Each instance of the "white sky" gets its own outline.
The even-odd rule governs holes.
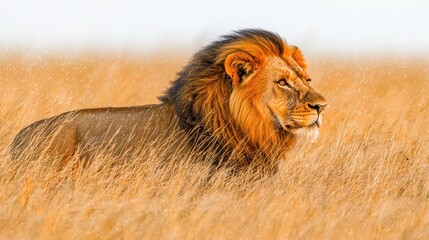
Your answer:
[[[317,1],[270,1],[266,0],[252,1],[215,0],[209,1],[167,1],[159,0],[155,1],[67,0],[35,0],[31,1],[15,0],[6,1],[0,0],[0,49],[24,48],[29,50],[68,48],[77,49],[94,48],[131,49],[148,50],[166,47],[172,48],[199,47],[209,42],[217,36],[237,29],[258,27],[277,32],[290,42],[299,46],[307,51],[320,52],[340,50],[352,52],[381,50],[386,51],[405,52],[409,51],[429,53],[429,0],[410,0],[406,1],[388,0],[377,0],[343,1],[339,0]]]

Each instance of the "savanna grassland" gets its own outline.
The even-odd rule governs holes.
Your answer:
[[[347,239],[429,239],[429,58],[408,56],[332,57],[307,59],[313,86],[323,94],[329,103],[318,143],[300,145],[283,160],[277,175],[252,181],[250,174],[231,175],[221,170],[207,181],[210,168],[204,164],[195,164],[176,157],[158,154],[167,144],[134,158],[123,159],[127,164],[115,164],[116,159],[101,157],[84,169],[76,158],[59,171],[44,155],[37,156],[38,160],[21,159],[17,162],[10,159],[8,147],[17,131],[34,121],[77,108],[138,105],[158,102],[157,98],[189,58],[189,54],[149,54],[145,55],[84,53],[80,54],[56,54],[28,55],[23,52],[0,54],[0,239],[77,239]],[[166,158],[174,164],[159,167],[159,158]]]

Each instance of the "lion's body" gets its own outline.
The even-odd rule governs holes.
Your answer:
[[[241,165],[257,161],[267,165],[282,157],[291,147],[297,138],[303,135],[317,133],[321,122],[323,108],[326,104],[324,98],[309,85],[310,79],[305,72],[306,64],[299,49],[289,45],[278,35],[264,30],[243,30],[233,34],[224,36],[196,53],[191,60],[178,75],[172,85],[160,99],[162,104],[124,108],[113,108],[78,110],[37,122],[22,130],[15,139],[12,145],[12,150],[17,156],[29,146],[40,145],[38,139],[51,135],[53,140],[48,142],[50,151],[64,155],[73,155],[77,152],[86,155],[96,149],[107,149],[114,153],[133,153],[143,146],[155,142],[162,143],[176,134],[173,138],[179,140],[165,147],[175,152],[179,149],[187,151],[198,150],[200,155],[209,155],[204,150],[213,149],[217,161],[235,162]]]
[[[15,156],[15,158],[29,147],[36,148],[46,151],[53,155],[59,155],[65,157],[69,157],[79,152],[84,158],[101,150],[107,151],[111,154],[115,155],[134,154],[144,146],[156,141],[161,141],[175,134],[183,134],[178,125],[178,119],[174,112],[172,105],[164,104],[157,105],[151,105],[117,108],[108,108],[84,109],[65,113],[46,119],[38,121],[21,130],[15,138],[12,144],[12,152]]]

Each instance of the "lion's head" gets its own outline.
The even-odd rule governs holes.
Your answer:
[[[250,29],[236,32],[230,35],[226,35],[196,53],[188,65],[180,72],[165,96],[161,98],[162,102],[173,104],[179,117],[182,127],[188,130],[199,128],[215,138],[217,142],[231,149],[241,149],[247,156],[251,157],[257,152],[261,152],[266,156],[273,156],[277,157],[285,152],[297,138],[302,135],[317,137],[319,128],[322,122],[322,114],[327,101],[310,86],[311,79],[306,72],[306,64],[301,52],[297,47],[289,45],[278,35],[267,31]]]

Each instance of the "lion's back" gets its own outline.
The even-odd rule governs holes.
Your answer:
[[[145,147],[142,145],[157,141],[161,143],[170,136],[178,133],[177,122],[173,107],[163,104],[157,105],[148,105],[131,107],[111,108],[83,109],[65,113],[33,123],[21,130],[16,136],[11,145],[12,158],[17,158],[23,153],[30,149],[34,152],[39,153],[47,150],[51,152],[62,154],[68,154],[73,153],[78,150],[85,154],[93,153],[95,151],[105,150],[116,154],[120,154],[131,150],[135,151],[137,147]]]

